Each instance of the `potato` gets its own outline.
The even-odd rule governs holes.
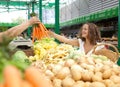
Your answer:
[[[84,87],[90,87],[91,82],[85,82],[84,85]]]
[[[113,81],[109,80],[111,79],[107,79],[102,81],[106,86],[107,87],[108,87],[114,84]]]
[[[79,81],[75,83],[72,87],[84,87],[84,82],[83,81]]]
[[[82,72],[82,80],[85,81],[91,81],[92,80],[93,72],[91,71],[86,71],[88,70]]]
[[[75,65],[71,66],[71,74],[73,79],[77,81],[81,79],[81,71],[82,71],[80,66],[78,65]]]
[[[75,82],[72,78],[66,77],[62,82],[62,87],[72,87],[73,86]]]
[[[103,73],[105,71],[110,69],[110,66],[106,65],[105,64],[102,68],[101,72]]]
[[[54,74],[55,75],[62,69],[62,65],[54,65],[54,68],[53,66],[52,71]]]
[[[120,84],[113,84],[109,86],[107,87],[120,87]]]
[[[95,82],[91,83],[89,87],[106,87],[104,83],[100,82]]]
[[[70,67],[75,64],[75,61],[72,59],[67,59],[64,64],[65,67]]]
[[[63,67],[58,73],[57,71],[56,77],[59,79],[63,79],[68,76],[70,76],[70,69],[67,67]]]
[[[97,63],[95,66],[95,71],[94,69],[95,73],[97,72],[101,72],[102,71],[102,67],[105,66],[101,63]]]
[[[58,79],[54,79],[53,82],[53,87],[62,87],[62,80]]]
[[[83,63],[81,63],[80,66],[84,69],[86,69],[88,65],[89,64]]]
[[[112,70],[110,69],[105,71],[104,71],[102,75],[103,79],[109,79],[110,78],[112,74]]]
[[[115,84],[119,84],[120,82],[120,77],[115,75],[114,75],[110,77],[110,80],[114,82]]]
[[[88,57],[87,59],[86,57],[88,64],[93,65],[95,65],[94,59],[90,57]]]
[[[54,73],[49,70],[46,70],[45,73],[46,77],[47,76],[52,80],[54,77]]]
[[[111,76],[117,75],[116,74],[116,73],[112,71],[112,75]]]
[[[97,75],[93,75],[92,78],[93,83],[95,81],[100,81],[101,83],[102,79],[101,76]]]
[[[95,75],[97,75],[101,77],[102,79],[102,73],[100,72],[96,72]]]
[[[76,59],[77,64],[86,63],[87,63],[87,59],[86,61],[87,58],[85,57],[81,57]]]
[[[87,68],[87,70],[94,72],[95,68],[93,65],[88,65]]]
[[[78,81],[75,83],[84,85],[84,82],[82,81]]]
[[[94,70],[95,74],[97,72],[99,72],[103,69],[100,67],[96,67]]]
[[[117,75],[119,75],[120,74],[120,70],[119,69],[115,67],[115,68],[112,69],[113,72]]]

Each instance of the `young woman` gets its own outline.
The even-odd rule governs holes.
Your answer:
[[[100,33],[97,26],[95,24],[91,23],[87,23],[83,25],[81,29],[79,34],[77,35],[79,35],[79,39],[69,39],[63,36],[57,34],[49,30],[48,34],[49,32],[49,36],[50,35],[55,38],[59,40],[61,42],[63,42],[74,46],[78,46],[80,51],[88,55],[92,54],[93,48],[97,43],[101,41],[101,38]],[[105,46],[99,46],[101,47],[97,47],[96,50],[103,48]]]
[[[15,37],[18,35],[19,35],[30,26],[34,24],[39,23],[41,21],[36,17],[31,17],[30,19],[25,22],[21,24],[11,28],[6,31],[2,32],[0,32],[0,42],[1,42],[3,37],[5,36],[8,37],[12,37],[10,38]]]

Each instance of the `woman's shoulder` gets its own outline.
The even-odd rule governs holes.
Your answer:
[[[78,39],[79,46],[80,48],[84,45],[84,41],[82,39]]]
[[[79,38],[78,41],[82,43],[85,42],[83,40]]]

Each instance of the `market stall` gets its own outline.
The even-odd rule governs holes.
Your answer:
[[[41,22],[32,26],[33,29],[31,33],[32,39],[26,40],[11,40],[4,38],[2,42],[0,42],[0,87],[120,87],[120,55],[119,50],[120,46],[119,39],[120,39],[119,35],[120,29],[118,29],[118,38],[102,38],[102,43],[95,43],[95,44],[91,46],[92,51],[91,55],[87,55],[87,53],[83,52],[81,52],[79,47],[72,45],[71,45],[64,43],[60,43],[54,38],[56,37],[51,37],[48,32],[49,32],[45,25],[42,21],[41,20]],[[67,26],[65,25],[69,26],[80,23],[84,23],[87,21],[97,21],[108,18],[115,17],[117,16],[118,7],[114,7],[112,8],[106,9],[92,14],[83,16],[83,15],[77,18],[69,20],[65,22],[61,23],[62,27]],[[50,4],[53,6],[55,5],[55,26],[53,35],[60,34],[60,28],[59,11],[59,7],[60,3],[59,0],[55,0],[55,1],[54,5]],[[39,0],[39,7],[40,7],[39,12],[40,13],[39,18],[42,20],[42,0]],[[34,0],[29,4],[33,6],[32,11],[33,13],[35,10],[35,5],[38,1]],[[105,49],[96,50],[97,46],[101,46],[103,44]],[[86,4],[87,3],[83,1],[93,1],[97,4],[99,3],[94,1],[96,0],[84,0],[82,1]],[[21,2],[20,5],[22,6],[26,6],[24,5],[28,2]],[[76,2],[73,1],[73,4],[67,4],[70,5],[70,6],[74,4],[73,8],[78,5],[75,5]],[[86,36],[86,31],[83,36],[85,40],[89,36]],[[14,1],[9,5],[16,4],[18,3]],[[3,1],[1,4],[5,4],[7,2]],[[27,33],[31,32],[28,29]],[[118,3],[113,0],[115,4]],[[88,3],[92,4],[91,2]],[[47,5],[49,4],[44,4]],[[59,36],[62,37],[64,36]],[[67,40],[69,39],[64,39]]]

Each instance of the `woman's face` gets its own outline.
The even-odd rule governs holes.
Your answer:
[[[84,24],[82,28],[82,36],[83,38],[87,38],[88,34],[88,30],[89,26],[86,24]]]

